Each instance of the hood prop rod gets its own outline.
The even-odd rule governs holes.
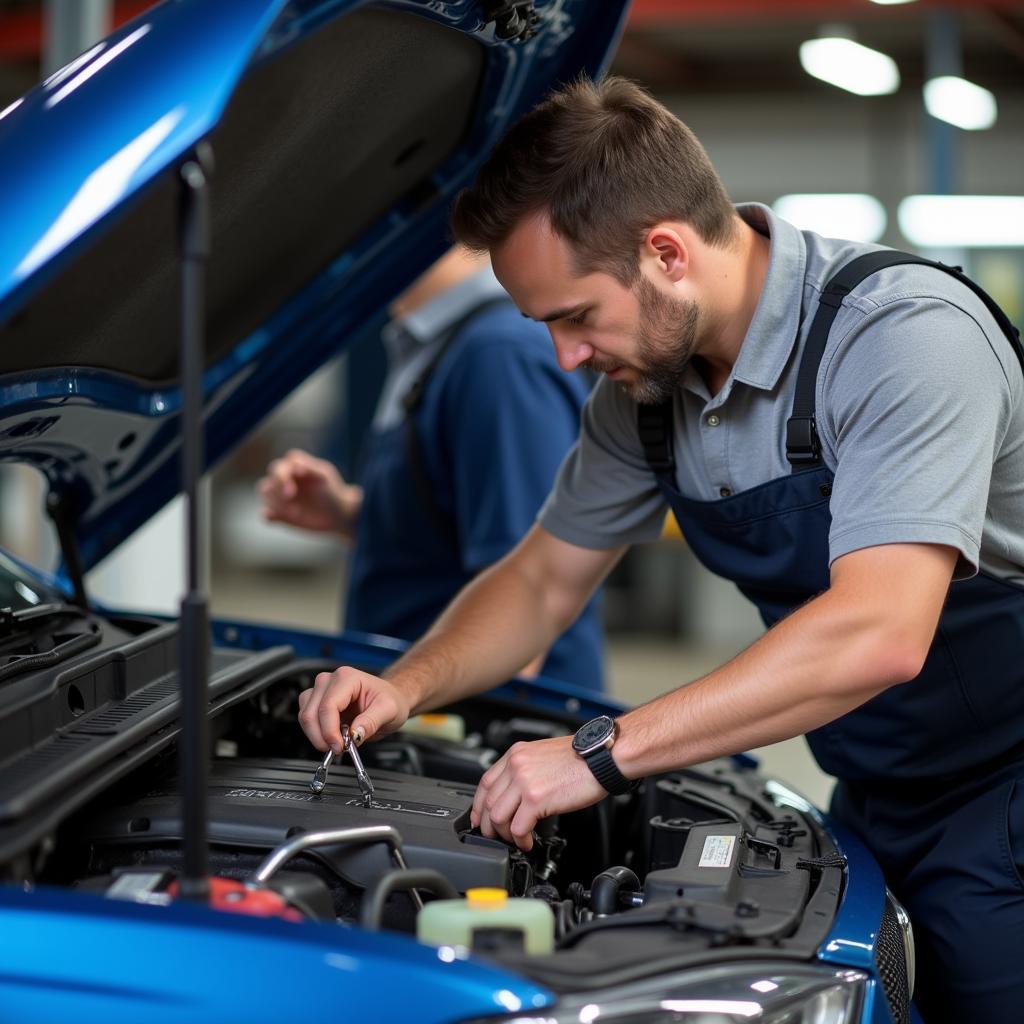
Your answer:
[[[205,904],[209,901],[208,834],[207,812],[209,747],[208,690],[210,634],[208,604],[202,570],[206,539],[201,529],[199,486],[203,470],[204,425],[203,418],[203,373],[205,310],[204,280],[210,245],[208,174],[212,168],[212,151],[203,143],[179,171],[182,186],[179,231],[182,261],[181,385],[182,483],[186,498],[187,588],[180,605],[179,648],[179,679],[182,707],[182,728],[179,749],[184,846],[183,871],[178,890],[183,898]]]
[[[66,572],[73,589],[73,603],[87,612],[89,606],[84,581],[84,575],[80,553],[74,528],[77,520],[77,502],[70,491],[55,491],[51,490],[46,497],[46,511],[55,526]]]

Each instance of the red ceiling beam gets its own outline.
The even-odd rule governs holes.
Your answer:
[[[727,22],[739,19],[783,19],[787,17],[832,17],[886,12],[886,7],[863,0],[773,0],[768,7],[764,0],[632,0],[628,23],[631,27],[642,28],[691,21]],[[16,10],[0,13],[0,60],[25,61],[39,59],[43,42],[42,14],[40,10]],[[912,7],[958,8],[964,10],[1012,11],[1021,9],[1021,0],[936,0],[918,0]],[[114,27],[118,27],[154,5],[155,0],[116,0],[114,7]]]
[[[770,4],[762,0],[632,0],[628,24],[632,27],[647,27],[693,21],[727,22],[739,19],[783,20],[788,17],[807,17],[829,19],[857,14],[870,16],[895,11],[929,8],[971,11],[988,10],[1021,11],[1021,0],[924,0],[904,6],[888,7],[865,0],[771,0]]]
[[[19,61],[39,60],[43,45],[43,30],[41,9],[0,12],[0,60]],[[118,27],[154,5],[155,0],[116,0],[113,12],[113,28]]]

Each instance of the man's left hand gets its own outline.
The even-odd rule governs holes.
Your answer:
[[[515,743],[483,776],[476,792],[470,820],[485,836],[501,838],[529,851],[533,844],[532,830],[539,820],[554,814],[576,810],[592,805],[609,794],[597,781],[587,765],[572,749],[572,736]]]

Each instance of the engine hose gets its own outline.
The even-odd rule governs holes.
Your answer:
[[[442,898],[451,899],[458,898],[458,893],[450,881],[437,870],[426,868],[406,869],[393,870],[382,876],[372,893],[364,897],[361,919],[362,926],[371,930],[379,930],[383,916],[384,903],[393,892],[415,888],[425,889]]]
[[[556,942],[560,942],[577,924],[577,908],[570,898],[551,904],[555,917],[555,936]]]
[[[640,888],[639,879],[633,871],[623,866],[614,866],[602,872],[594,878],[591,886],[590,905],[595,914],[605,916],[612,914],[619,910],[619,894],[624,887],[634,892]]]

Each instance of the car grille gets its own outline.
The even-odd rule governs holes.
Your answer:
[[[909,1024],[910,1017],[909,1008],[910,998],[903,932],[888,894],[875,948],[875,962],[890,1009],[894,1024]]]

